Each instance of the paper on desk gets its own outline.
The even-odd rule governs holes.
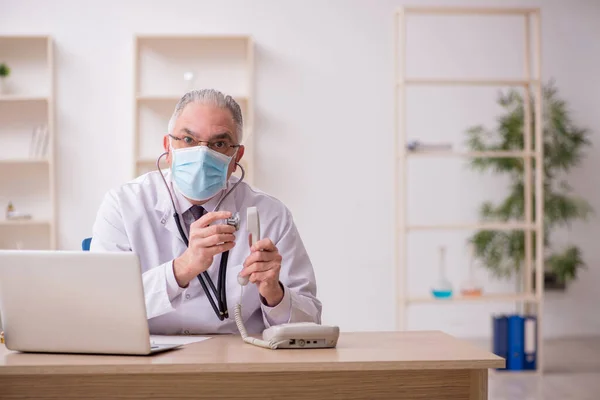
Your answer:
[[[199,342],[210,339],[212,337],[202,336],[191,336],[187,335],[183,336],[173,335],[150,335],[150,340],[152,344],[160,345],[169,344],[175,344],[184,345],[192,343]]]

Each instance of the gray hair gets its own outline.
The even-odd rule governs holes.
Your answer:
[[[241,108],[231,95],[225,95],[219,91],[214,89],[202,89],[200,90],[193,90],[184,94],[178,102],[168,124],[168,133],[172,134],[176,121],[188,104],[198,102],[196,103],[207,104],[229,110],[231,113],[236,126],[236,134],[238,142],[242,142],[243,132],[243,120]]]

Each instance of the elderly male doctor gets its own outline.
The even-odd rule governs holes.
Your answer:
[[[314,271],[289,210],[278,200],[253,188],[232,175],[244,153],[244,146],[240,144],[243,126],[241,109],[233,98],[214,90],[197,90],[186,93],[177,104],[163,142],[169,168],[162,177],[158,170],[143,175],[107,193],[99,209],[93,229],[91,251],[133,251],[140,257],[145,298],[150,330],[152,334],[183,334],[238,333],[232,312],[241,295],[238,274],[249,278],[249,284],[244,287],[241,303],[243,320],[249,333],[258,333],[270,326],[290,322],[321,322],[321,302],[317,299]],[[226,302],[230,317],[221,320],[210,302],[198,276],[206,272],[217,286],[221,259],[227,251]],[[258,208],[262,239],[250,248],[246,223],[246,209],[253,206]],[[187,247],[175,222],[173,202],[181,219],[180,224],[190,242]],[[239,231],[224,222],[236,212],[240,213]],[[224,197],[218,211],[213,210]]]

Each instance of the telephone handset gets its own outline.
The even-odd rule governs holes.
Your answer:
[[[249,207],[247,210],[247,230],[249,234],[249,243],[250,247],[260,240],[260,222],[258,212],[256,207]],[[242,286],[246,286],[249,281],[249,276],[243,277],[238,274],[238,283]]]
[[[241,300],[243,296],[243,287],[248,284],[249,278],[238,276],[238,281],[242,291],[239,302],[235,307],[235,321],[243,340],[247,343],[261,347],[273,349],[286,348],[331,348],[336,347],[339,336],[339,327],[322,325],[310,322],[290,323],[273,326],[267,329],[263,333],[263,340],[257,339],[248,335],[242,320],[241,311]],[[247,219],[246,223],[248,232],[250,237],[249,243],[251,247],[260,240],[260,223],[258,211],[256,207],[249,207],[247,210]]]

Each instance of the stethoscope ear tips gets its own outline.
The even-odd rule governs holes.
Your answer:
[[[226,223],[231,226],[234,226],[236,231],[239,230],[240,224],[240,217],[238,212],[237,212],[233,214],[232,217],[226,219]]]

